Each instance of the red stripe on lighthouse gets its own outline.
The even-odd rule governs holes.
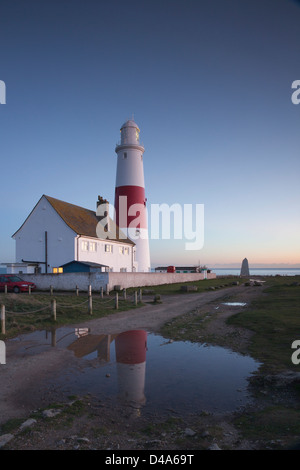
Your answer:
[[[132,330],[130,331],[124,332],[118,335],[115,340],[116,354],[116,359],[118,363],[129,364],[138,364],[146,362],[147,340],[147,332],[143,330]]]
[[[116,220],[116,224],[121,228],[135,227],[136,228],[147,228],[147,216],[146,205],[145,190],[143,187],[135,186],[121,186],[115,188],[115,202]]]

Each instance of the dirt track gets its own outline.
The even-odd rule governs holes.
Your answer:
[[[60,347],[48,348],[38,354],[29,355],[20,353],[24,347],[31,347],[25,335],[23,338],[6,342],[7,354],[6,365],[0,365],[1,380],[0,387],[0,424],[4,423],[11,418],[27,418],[35,409],[48,407],[55,398],[48,393],[44,382],[51,377],[53,378],[66,367],[78,363],[72,352]],[[249,303],[252,299],[262,295],[262,287],[255,287],[235,286],[202,293],[194,293],[167,297],[163,297],[161,304],[148,304],[138,309],[117,313],[106,318],[91,320],[76,327],[89,327],[93,334],[114,334],[133,329],[142,329],[152,332],[158,332],[162,325],[173,318],[195,310],[207,309],[211,308],[224,297],[233,296],[234,300]],[[209,333],[214,332],[216,337],[224,338],[232,332],[230,328],[225,325],[225,321],[228,316],[237,312],[237,308],[219,309],[208,325]],[[49,429],[44,431],[48,434],[48,440],[40,435],[44,434],[40,429],[37,439],[41,444],[30,444],[37,448],[52,448],[56,446],[58,433],[54,433],[50,439]],[[250,332],[241,331],[235,344],[231,345],[233,349],[245,352]],[[128,443],[124,444],[124,434],[119,430],[119,438],[111,445],[116,445],[120,448],[134,448],[140,446],[137,442],[128,447]],[[107,410],[107,417],[102,407],[101,412],[102,422],[110,422],[113,428],[114,419],[111,411]],[[23,448],[24,443],[21,438],[15,438],[8,448]],[[65,432],[65,436],[75,432],[73,428]],[[86,422],[84,428],[86,433],[89,434]],[[96,415],[97,405],[92,412]],[[171,448],[170,441],[166,448]],[[119,414],[115,419],[121,419]],[[55,397],[56,402],[60,397]],[[128,420],[126,426],[130,425]],[[104,446],[109,445],[103,442]]]

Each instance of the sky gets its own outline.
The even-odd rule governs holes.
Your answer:
[[[0,0],[0,79],[5,85],[5,103],[0,103],[1,207],[0,263],[15,261],[15,243],[11,236],[20,226],[43,194],[94,210],[99,194],[113,203],[117,160],[115,147],[120,137],[120,126],[132,116],[140,128],[140,138],[145,147],[144,160],[145,183],[148,212],[154,204],[180,205],[184,214],[184,204],[194,209],[199,205],[204,208],[204,220],[199,227],[196,216],[191,220],[195,230],[203,232],[204,246],[186,251],[186,239],[167,239],[151,239],[151,218],[149,213],[151,266],[205,264],[210,267],[240,264],[246,256],[250,266],[282,265],[300,267],[300,105],[292,103],[292,83],[300,78],[300,2],[289,0],[111,0],[35,0]]]

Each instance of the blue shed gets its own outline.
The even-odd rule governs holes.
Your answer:
[[[63,272],[65,273],[86,272],[104,272],[108,271],[109,267],[109,266],[104,265],[91,262],[89,262],[71,261],[59,267],[63,268]]]

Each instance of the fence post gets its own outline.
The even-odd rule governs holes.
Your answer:
[[[134,304],[137,305],[137,291],[135,291],[134,294]]]
[[[115,309],[118,309],[118,292],[116,292],[115,297]]]
[[[92,315],[92,296],[91,294],[88,298],[88,311],[89,315]]]
[[[142,289],[139,289],[139,302],[142,302]]]
[[[28,288],[28,294],[31,295],[31,285],[29,285]]]
[[[103,297],[103,287],[101,287],[100,291],[100,295],[102,299]]]
[[[54,286],[50,285],[50,294],[52,297],[53,293],[53,287]]]
[[[126,288],[124,288],[123,291],[123,297],[125,301],[127,297],[126,292]]]
[[[90,297],[92,294],[92,287],[90,284],[88,287],[88,296]]]
[[[7,285],[5,285],[4,288],[4,293],[7,294]]]
[[[79,294],[79,290],[77,284],[76,286],[76,296],[80,295]]]
[[[2,334],[6,334],[5,321],[5,305],[2,304],[1,307],[1,330]]]
[[[51,309],[53,320],[56,321],[56,299],[52,299],[51,302]]]
[[[106,286],[106,295],[109,295],[109,287],[107,283]]]

